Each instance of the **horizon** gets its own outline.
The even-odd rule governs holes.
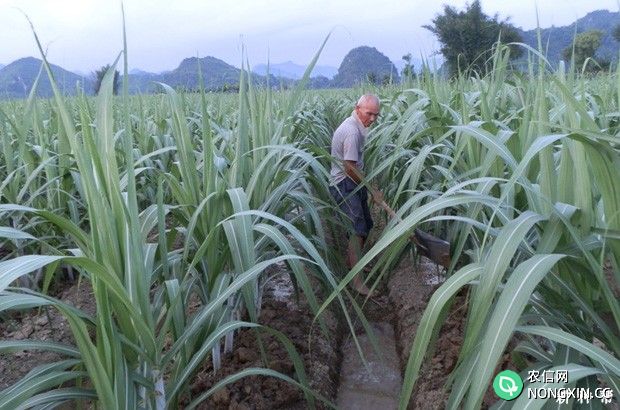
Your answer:
[[[171,4],[158,0],[153,1],[131,0],[124,3],[128,48],[129,69],[157,73],[174,70],[184,58],[212,56],[239,68],[244,47],[251,68],[264,63],[280,64],[290,61],[295,64],[306,66],[318,50],[323,41],[331,31],[330,37],[316,65],[338,68],[344,57],[351,49],[364,45],[376,48],[398,66],[402,64],[402,56],[411,52],[414,62],[431,56],[440,46],[430,31],[421,27],[443,11],[443,4],[447,3],[459,10],[464,10],[466,1],[456,1],[420,6],[421,1],[404,4],[390,0],[380,7],[368,1],[330,3],[324,0],[312,4],[296,1],[271,0],[258,4],[244,0],[223,9],[209,8],[210,2],[187,0]],[[5,65],[24,57],[40,58],[29,24],[16,6],[29,16],[51,63],[78,74],[88,74],[113,61],[122,49],[122,18],[120,5],[109,7],[101,0],[91,0],[80,3],[67,0],[60,0],[51,5],[40,0],[0,0],[0,33],[11,46],[0,50],[0,63]],[[572,0],[564,2],[564,7],[557,11],[557,4],[535,4],[534,0],[526,2],[504,2],[500,0],[480,0],[484,14],[510,20],[511,24],[526,31],[536,28],[536,13],[541,28],[565,26],[595,10],[619,11],[617,0]],[[109,40],[102,44],[98,39],[104,36]]]

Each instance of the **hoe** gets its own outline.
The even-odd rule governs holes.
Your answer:
[[[410,236],[410,240],[413,242],[420,253],[428,258],[438,265],[448,269],[451,261],[450,254],[450,243],[442,239],[416,228],[413,235]],[[390,217],[395,219],[400,222],[402,220],[396,213],[385,201],[382,201],[380,205],[387,212]]]

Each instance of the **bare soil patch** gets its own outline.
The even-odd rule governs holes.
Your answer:
[[[342,331],[340,322],[334,314],[327,312],[324,316],[328,334],[324,334],[316,323],[312,326],[314,317],[302,296],[298,304],[293,295],[288,291],[290,284],[287,275],[282,275],[268,286],[264,294],[259,323],[282,332],[290,339],[302,358],[310,386],[315,391],[333,402],[337,391],[340,359],[339,348]],[[232,353],[225,356],[222,361],[223,367],[214,373],[211,361],[205,362],[203,370],[198,374],[191,386],[192,397],[196,397],[219,381],[230,375],[250,367],[267,367],[295,378],[293,365],[283,345],[273,337],[263,335],[262,340],[266,355],[266,362],[262,360],[255,330],[243,330],[236,335]],[[250,376],[228,385],[218,391],[200,405],[200,409],[306,409],[307,405],[302,390],[277,378],[261,376]],[[326,407],[317,401],[317,408]]]
[[[0,340],[22,340],[26,339],[57,342],[74,346],[74,340],[69,325],[63,316],[55,308],[46,307],[39,309],[31,310],[24,312],[13,312],[0,320]],[[53,352],[48,352],[27,350],[10,354],[0,354],[0,390],[5,389],[19,380],[36,366],[60,360],[62,356]],[[58,293],[57,297],[67,303],[91,315],[95,314],[95,305],[91,287],[89,282],[85,280],[78,284],[71,285]]]
[[[432,294],[437,287],[435,278],[439,278],[437,268],[433,263],[424,258],[416,265],[410,257],[403,259],[399,265],[393,272],[388,284],[390,300],[396,315],[395,322],[395,328],[403,372],[404,372],[414,338],[423,313]],[[414,409],[443,409],[448,397],[443,388],[448,375],[456,363],[463,334],[463,319],[450,314],[438,338],[438,344],[432,358],[424,364],[408,407]],[[459,301],[453,306],[458,307]]]

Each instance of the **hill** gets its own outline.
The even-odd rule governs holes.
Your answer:
[[[545,54],[551,63],[555,66],[562,58],[562,50],[572,44],[575,33],[579,33],[592,30],[599,30],[603,32],[602,42],[601,46],[597,52],[596,57],[600,59],[617,60],[620,44],[613,39],[612,32],[615,26],[620,23],[620,12],[611,12],[607,10],[596,10],[577,20],[569,26],[553,27],[541,29],[541,35],[543,50],[546,50]],[[538,50],[537,39],[537,29],[525,31],[518,29],[524,43]]]
[[[338,74],[333,78],[333,85],[337,87],[350,87],[363,82],[370,81],[378,84],[389,78],[394,83],[400,82],[398,71],[390,59],[373,47],[362,46],[353,49],[345,56],[338,70]]]
[[[234,89],[238,87],[241,71],[240,69],[212,56],[201,58],[191,57],[183,60],[178,67],[173,70],[158,74],[150,73],[138,70],[133,70],[129,75],[129,93],[136,93],[154,92],[158,90],[157,82],[162,82],[174,88],[188,90],[197,90],[199,87],[199,73],[202,73],[203,83],[206,90],[217,90]],[[255,83],[262,84],[266,84],[266,77],[253,74],[252,79]],[[270,80],[272,84],[278,84],[278,81],[272,75]]]
[[[42,60],[32,57],[27,57],[15,61],[5,66],[0,69],[0,98],[23,98],[28,96],[42,65]],[[51,69],[59,89],[66,95],[75,95],[78,84],[82,86],[87,93],[92,92],[92,81],[89,79],[66,70],[56,65],[51,64]],[[43,73],[40,78],[37,90],[37,96],[48,98],[52,96],[52,89],[47,75]]]
[[[153,73],[145,72],[130,72],[128,76],[128,90],[130,94],[147,93],[152,93],[161,90],[156,83],[162,81],[162,74]],[[123,75],[121,74],[119,82],[123,80]]]
[[[149,75],[153,74],[154,75],[156,73],[152,73],[136,68],[130,69],[128,73],[131,75]]]
[[[176,69],[162,73],[151,73],[140,70],[132,70],[129,76],[129,92],[133,94],[138,93],[149,93],[161,91],[157,83],[162,82],[176,88],[188,90],[195,90],[199,88],[199,63],[201,69],[205,90],[237,89],[241,70],[214,57],[205,57],[200,59],[193,57],[184,59]],[[0,69],[0,99],[13,98],[24,98],[28,96],[41,67],[42,61],[32,57],[26,57],[15,61]],[[55,65],[51,65],[52,71],[60,90],[67,95],[76,95],[76,84],[83,84],[84,89],[87,94],[93,94],[94,75],[85,76],[76,74]],[[41,97],[52,97],[52,90],[48,77],[44,72],[39,82],[37,94]],[[253,74],[251,79],[257,84],[266,84],[266,77]],[[282,84],[282,80],[271,76],[270,83],[276,85]],[[290,80],[286,80],[286,84],[290,84]]]
[[[194,57],[184,59],[177,68],[165,74],[161,75],[161,81],[175,88],[190,89],[199,89],[199,63],[204,83],[205,89],[209,90],[214,89],[221,89],[226,86],[236,85],[239,81],[240,73],[240,69],[228,64],[221,60],[214,57],[208,56],[201,59]]]
[[[291,61],[286,61],[288,62],[273,64],[269,64],[269,73],[277,77],[283,77],[298,80],[302,78],[307,66],[297,64]],[[311,77],[321,77],[332,78],[338,71],[337,67],[316,65],[311,72]],[[267,75],[267,64],[257,64],[252,70],[255,74],[263,75]]]

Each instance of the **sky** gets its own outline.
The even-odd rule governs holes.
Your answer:
[[[349,50],[362,45],[375,47],[397,64],[407,52],[415,57],[428,56],[440,48],[436,38],[422,27],[443,11],[443,3],[462,10],[468,1],[398,0],[219,0],[124,0],[129,68],[160,72],[176,68],[183,58],[213,56],[238,67],[241,63],[243,48],[251,66],[268,61],[275,63],[290,61],[305,65],[312,59],[326,36],[330,36],[317,64],[338,67]],[[39,56],[30,26],[24,14],[29,16],[51,62],[73,71],[88,73],[114,60],[123,48],[121,2],[113,0],[0,0],[0,64],[7,64],[21,57]],[[619,0],[481,0],[482,10],[488,15],[498,14],[501,20],[509,17],[513,25],[528,30],[536,27],[536,9],[541,27],[567,25],[591,11],[599,9],[619,11]]]

